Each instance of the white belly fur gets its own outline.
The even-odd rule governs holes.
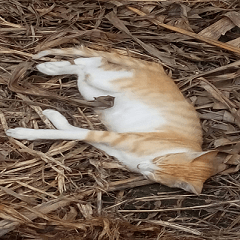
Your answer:
[[[113,107],[103,110],[95,111],[100,114],[100,117],[103,123],[107,128],[108,130],[118,132],[151,132],[155,131],[165,125],[166,121],[163,115],[159,110],[160,109],[151,108],[139,100],[128,99],[126,96],[116,96]]]

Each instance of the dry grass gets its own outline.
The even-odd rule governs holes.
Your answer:
[[[7,0],[0,3],[0,100],[1,140],[0,155],[1,163],[0,194],[0,239],[123,239],[236,239],[240,238],[239,195],[240,187],[239,182],[240,116],[239,107],[240,73],[239,69],[240,41],[240,2],[236,0],[148,1],[80,1],[74,0],[46,1]],[[204,149],[220,149],[222,158],[231,165],[225,174],[214,176],[205,183],[203,193],[198,197],[177,189],[172,189],[156,184],[152,184],[138,175],[129,172],[104,153],[84,143],[75,141],[21,141],[6,138],[4,130],[20,126],[34,128],[52,128],[51,124],[42,114],[42,109],[51,108],[59,110],[75,125],[93,129],[102,129],[103,127],[91,109],[97,105],[111,105],[111,99],[97,99],[93,102],[83,101],[77,90],[74,76],[48,77],[37,72],[34,67],[36,62],[31,59],[32,55],[41,50],[56,47],[72,47],[80,44],[102,50],[112,50],[150,61],[160,61],[179,86],[185,95],[192,101],[200,115],[204,132]]]

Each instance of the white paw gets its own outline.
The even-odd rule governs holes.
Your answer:
[[[62,114],[57,111],[51,109],[47,109],[42,112],[53,124],[57,129],[62,130],[69,130],[73,128],[74,127],[70,125],[67,120]]]
[[[39,71],[45,74],[50,75],[57,75],[66,74],[64,73],[68,70],[66,68],[71,65],[71,63],[67,61],[64,61],[60,62],[47,62],[40,64],[39,64],[36,66]]]
[[[58,119],[60,118],[64,118],[65,120],[65,117],[60,113],[59,112],[52,109],[47,109],[42,112],[50,121],[54,120],[53,121]]]
[[[36,130],[35,129],[21,128],[16,128],[14,129],[9,129],[6,131],[6,135],[10,137],[12,137],[18,139],[34,140],[37,139],[36,132]]]

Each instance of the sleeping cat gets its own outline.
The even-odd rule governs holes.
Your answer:
[[[43,114],[52,122],[56,129],[35,129],[19,128],[6,130],[7,135],[18,139],[36,140],[42,139],[83,140],[115,157],[123,164],[132,171],[138,172],[152,180],[166,185],[170,187],[178,187],[190,192],[197,194],[201,193],[204,181],[225,168],[215,157],[218,152],[214,151],[203,152],[201,148],[202,140],[202,132],[198,116],[193,106],[187,102],[173,81],[164,71],[162,66],[156,63],[136,59],[112,53],[91,50],[82,46],[76,49],[55,49],[43,51],[34,56],[35,60],[47,55],[82,56],[74,60],[74,65],[68,61],[52,62],[46,62],[36,66],[39,71],[48,75],[76,74],[78,78],[78,88],[83,97],[88,101],[100,96],[110,95],[115,98],[113,107],[95,110],[109,131],[98,131],[85,129],[72,126],[63,115],[54,110],[44,110]]]

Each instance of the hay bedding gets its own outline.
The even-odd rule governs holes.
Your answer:
[[[169,239],[240,239],[239,194],[239,137],[240,129],[239,104],[240,74],[239,70],[240,38],[240,4],[238,0],[155,1],[42,1],[11,0],[0,2],[0,102],[1,138],[0,157],[1,161],[0,196],[0,239]],[[61,111],[74,125],[94,129],[104,129],[92,110],[93,106],[111,106],[113,99],[104,97],[92,102],[83,101],[77,90],[74,76],[63,76],[49,77],[38,73],[34,67],[35,63],[30,57],[35,53],[46,48],[75,46],[82,44],[98,50],[114,51],[151,61],[161,61],[185,95],[195,106],[201,118],[204,132],[204,150],[218,148],[221,152],[220,156],[231,166],[223,175],[216,175],[206,182],[203,192],[199,197],[177,189],[172,189],[156,184],[152,184],[139,175],[129,172],[104,153],[84,143],[75,141],[20,141],[6,137],[3,130],[20,126],[35,128],[52,128],[51,124],[42,114],[42,109],[51,108]]]

